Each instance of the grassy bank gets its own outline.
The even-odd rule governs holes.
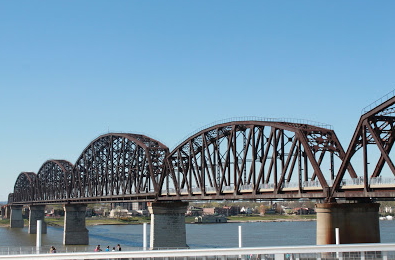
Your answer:
[[[230,222],[243,222],[264,221],[305,221],[316,220],[316,215],[267,215],[263,216],[257,215],[248,215],[250,216],[244,215],[239,215],[235,216],[231,216],[227,217],[229,223]]]
[[[118,219],[106,218],[86,218],[86,224],[87,226],[98,225],[125,225],[136,224],[149,223],[151,218],[147,217],[134,217],[132,218],[122,218]],[[63,226],[64,224],[64,219],[65,218],[62,217],[58,218],[45,218],[45,222],[50,226]]]

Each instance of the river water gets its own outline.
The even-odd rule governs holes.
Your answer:
[[[250,247],[284,246],[301,245],[315,245],[316,241],[316,221],[307,221],[305,222],[258,222],[236,223],[202,224],[186,224],[187,238],[187,244],[192,248],[238,247],[238,227],[242,226],[242,231],[243,247]],[[108,245],[112,247],[120,243],[124,250],[137,250],[142,248],[143,244],[143,225],[99,225],[97,226],[88,226],[90,246],[63,246],[63,227],[48,227],[47,234],[42,234],[42,245],[44,250],[52,245],[58,248],[58,252],[69,251],[93,251],[94,247],[99,243],[103,249]],[[20,229],[13,229],[4,227],[0,229],[0,249],[3,251],[9,248],[33,248],[36,244],[36,235],[29,235],[27,227]],[[381,243],[395,243],[395,220],[391,221],[380,221]],[[147,225],[147,231],[148,237],[150,225]]]

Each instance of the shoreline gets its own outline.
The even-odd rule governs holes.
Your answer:
[[[247,220],[243,221],[235,220],[229,220],[225,223],[241,223],[258,222],[301,222],[316,221],[316,219],[275,219],[273,220]]]
[[[301,222],[316,221],[316,219],[298,218],[300,219],[290,219],[281,218],[277,219],[271,219],[267,220],[263,219],[259,220],[229,220],[226,222],[221,223],[221,224],[232,223],[244,223],[265,222]],[[144,223],[106,223],[98,221],[97,223],[87,223],[86,226],[90,226],[109,225],[140,225]],[[59,227],[63,227],[63,225],[59,225],[59,224],[48,221],[46,226]],[[5,224],[1,223],[0,228],[9,228],[10,224],[9,223]],[[214,224],[212,223],[184,222],[187,224]],[[146,222],[149,223],[151,222]],[[26,226],[29,224],[25,225]]]

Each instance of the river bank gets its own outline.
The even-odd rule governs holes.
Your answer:
[[[237,216],[228,216],[227,219],[228,223],[258,222],[283,222],[306,221],[316,221],[316,215],[268,215],[264,216],[256,215],[239,215]],[[119,219],[113,218],[99,218],[94,217],[90,218],[86,218],[86,226],[107,225],[136,225],[146,223],[150,223],[150,217],[136,217]],[[52,218],[54,217],[48,217],[44,219],[48,226],[64,226],[64,218],[62,217]],[[2,219],[0,222],[0,227],[9,227],[9,219]],[[185,220],[186,223],[191,224],[195,223],[195,218],[193,217],[187,216]],[[25,218],[25,227],[30,223]]]

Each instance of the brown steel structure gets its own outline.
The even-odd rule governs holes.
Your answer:
[[[395,141],[395,97],[392,97],[362,115],[357,126],[350,144],[331,191],[331,198],[341,197],[346,198],[389,198],[393,199],[395,196],[395,167],[391,157],[391,151]],[[363,180],[362,185],[351,190],[343,189],[341,184],[344,178],[346,167],[351,164],[352,159],[359,160],[362,162],[362,168],[358,178]],[[380,182],[376,185],[371,181],[374,179],[381,179],[386,177],[391,181],[386,183]],[[372,153],[368,152],[368,148],[372,148]],[[375,154],[373,152],[379,156],[367,156]]]
[[[159,142],[143,135],[131,134],[122,134],[113,133],[100,136],[89,144],[82,153],[74,166],[66,160],[50,160],[44,163],[37,174],[29,172],[20,174],[15,184],[14,193],[9,195],[9,203],[19,204],[60,203],[72,203],[110,201],[152,201],[156,199],[161,179],[165,172],[165,158],[169,152],[168,148]]]
[[[36,180],[36,174],[33,172],[23,172],[21,173],[20,173],[16,181],[14,186],[14,190],[13,195],[8,197],[10,198],[11,196],[14,202],[25,201],[33,201],[34,199],[34,187]]]
[[[338,198],[360,200],[375,198],[386,199],[395,197],[395,166],[391,159],[391,151],[395,141],[395,97],[392,97],[362,115],[347,152],[344,151],[334,131],[325,127],[307,123],[278,120],[273,121],[267,120],[232,121],[212,126],[192,135],[170,152],[165,145],[147,136],[135,134],[111,133],[103,135],[92,141],[84,150],[74,165],[64,160],[50,160],[44,163],[37,174],[30,172],[24,172],[19,175],[15,183],[14,192],[9,195],[9,203],[17,204],[58,203],[83,203],[117,201],[204,200],[241,199],[298,199],[305,198],[332,201]],[[389,172],[390,182],[386,183],[381,180]],[[374,147],[376,152],[368,152],[368,147]],[[358,165],[359,174],[354,170],[353,165]],[[358,155],[363,158],[358,160]]]
[[[334,156],[341,160],[345,154],[333,130],[305,124],[286,122],[256,121],[237,121],[214,126],[195,134],[172,151],[168,157],[170,174],[166,176],[165,187],[160,196],[169,199],[181,200],[202,199],[289,199],[312,198],[327,198],[330,188],[326,179],[334,179]],[[327,161],[325,171],[321,171],[326,157]],[[305,182],[316,185],[305,188]],[[292,182],[292,187],[288,186]]]
[[[168,148],[159,142],[143,135],[131,134],[106,134],[96,139],[86,148],[78,159],[74,167],[71,190],[70,201],[81,201],[94,199],[100,201],[125,200],[153,200],[156,196],[161,176],[165,174],[165,160],[166,156],[169,152]]]
[[[73,166],[70,162],[63,160],[49,160],[44,163],[38,172],[37,177],[35,184],[35,195],[34,199],[37,201],[60,200],[69,198],[71,183],[71,178],[72,174]]]
[[[210,127],[190,137],[170,153],[168,148],[159,142],[143,135],[127,134],[106,134],[91,142],[78,159],[75,165],[63,160],[50,160],[44,163],[36,177],[29,182],[31,192],[30,196],[20,196],[21,189],[14,189],[13,203],[56,203],[63,202],[72,203],[110,201],[196,200],[205,199],[288,199],[311,198],[323,199],[327,197],[330,187],[326,180],[334,180],[334,163],[342,160],[344,152],[333,130],[303,123],[260,121],[234,121]],[[305,182],[316,184],[312,187],[305,187]],[[321,170],[325,164],[326,173]],[[289,183],[298,184],[290,187]]]

